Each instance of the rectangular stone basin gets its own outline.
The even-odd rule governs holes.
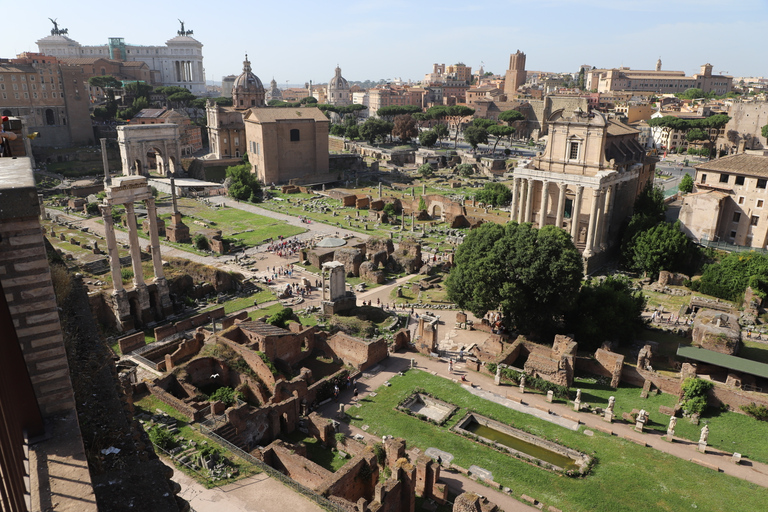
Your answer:
[[[439,424],[441,424],[450,417],[457,408],[449,403],[433,398],[425,394],[415,393],[400,405],[399,408],[409,410],[415,414],[424,416],[434,421]]]
[[[590,457],[582,453],[496,421],[474,413],[469,413],[452,429],[459,433],[473,435],[485,442],[510,453],[533,462],[542,467],[557,471],[573,471],[581,473],[585,473],[589,465]]]

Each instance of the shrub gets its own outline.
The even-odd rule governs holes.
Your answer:
[[[334,435],[337,444],[341,445],[345,444],[346,436],[343,432],[339,432]]]
[[[753,417],[758,420],[763,421],[768,421],[768,408],[764,405],[758,405],[754,402],[748,405],[743,405],[739,407],[747,414]]]
[[[429,177],[433,175],[433,170],[431,165],[427,163],[420,165],[417,172],[422,176],[425,177]]]
[[[273,375],[273,376],[277,376],[279,373],[277,369],[273,363],[264,352],[258,351],[256,351],[256,353],[261,359],[269,369]]]
[[[206,236],[202,234],[197,234],[194,238],[194,246],[199,250],[209,250],[210,248],[208,240]]]
[[[394,204],[390,203],[388,203],[384,206],[383,211],[389,216],[393,216],[397,213],[396,212]]]
[[[90,215],[99,215],[99,203],[97,202],[91,202],[86,204],[86,212]]]
[[[286,307],[284,308],[268,318],[266,323],[282,328],[286,328],[286,322],[293,318],[293,309]]]
[[[151,441],[154,445],[159,447],[164,450],[172,448],[175,443],[174,437],[169,431],[161,427],[155,426],[150,429],[148,434]]]
[[[707,406],[707,393],[713,386],[712,382],[693,377],[690,377],[684,380],[682,387],[683,393],[683,401],[682,399],[683,410],[690,414],[702,414]]]
[[[218,389],[209,397],[209,401],[213,402],[217,401],[221,401],[225,406],[229,407],[235,404],[238,399],[242,399],[242,393],[235,391],[230,387],[225,386]]]
[[[129,281],[134,278],[134,273],[132,269],[130,268],[121,268],[121,277],[123,281]]]

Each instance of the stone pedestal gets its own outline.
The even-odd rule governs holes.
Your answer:
[[[497,369],[494,380],[495,385],[498,386],[500,385],[501,374],[500,373],[500,368],[497,367]]]
[[[731,460],[732,463],[739,465],[741,461],[742,455],[739,453],[733,453]]]
[[[707,442],[699,442],[698,444],[697,451],[701,453],[706,453]]]
[[[577,399],[578,400],[574,400],[574,404],[573,409],[574,411],[579,412],[581,408],[581,401]]]
[[[554,394],[552,390],[549,390],[547,393],[547,397],[546,399],[548,403],[552,403]]]
[[[669,430],[664,438],[666,441],[671,443],[674,442],[674,433],[670,433]]]
[[[121,288],[112,292],[113,310],[117,319],[120,330],[124,332],[129,331],[134,329],[134,320],[131,315],[130,310],[130,304],[128,299],[128,295],[125,289]]]
[[[519,386],[519,392],[524,394],[525,392],[525,386],[522,382]]]
[[[614,413],[611,411],[606,410],[604,414],[603,419],[605,422],[612,423],[613,417],[614,417]]]
[[[167,281],[165,277],[155,278],[154,281],[160,301],[159,307],[162,311],[163,318],[173,314],[173,305],[171,300]]]
[[[644,422],[640,421],[637,421],[635,426],[634,429],[637,432],[643,433]]]

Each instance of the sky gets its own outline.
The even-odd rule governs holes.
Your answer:
[[[714,72],[736,76],[768,76],[768,57],[765,37],[768,32],[768,0],[743,0],[731,3],[718,0],[445,0],[438,2],[415,0],[327,0],[323,2],[296,0],[292,2],[137,0],[124,4],[75,3],[67,1],[39,0],[23,8],[4,9],[0,56],[7,59],[25,51],[37,51],[36,40],[51,34],[51,17],[69,31],[69,37],[83,45],[105,45],[110,37],[123,37],[127,44],[158,46],[177,34],[180,18],[202,44],[206,79],[220,81],[223,75],[241,74],[244,55],[247,51],[253,71],[267,85],[273,77],[279,85],[328,82],[338,64],[347,80],[421,80],[434,63],[464,63],[476,71],[483,62],[485,71],[503,74],[508,67],[510,54],[519,49],[527,55],[527,70],[575,72],[582,63],[600,68],[625,66],[634,69],[652,69],[661,57],[663,69],[684,71],[688,75],[699,72],[701,64],[712,63]]]

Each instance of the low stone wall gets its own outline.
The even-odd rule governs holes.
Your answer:
[[[175,409],[190,420],[197,422],[204,418],[206,411],[206,409],[197,410],[164,390],[158,386],[150,383],[147,387],[150,393],[158,399]]]
[[[118,345],[120,350],[122,354],[126,354],[131,352],[146,345],[144,334],[144,332],[138,332],[134,334],[118,339]]]
[[[292,453],[293,448],[289,448],[280,440],[272,442],[263,453],[265,461],[272,467],[308,488],[315,490],[319,487],[333,475],[330,471],[320,466],[314,462],[298,454]]]
[[[355,503],[362,497],[369,501],[373,500],[374,490],[379,477],[379,470],[375,454],[371,452],[364,452],[351,460],[343,467],[331,475],[315,490],[325,496],[334,495]],[[367,472],[362,470],[366,465],[370,469],[368,478],[362,476]]]
[[[341,333],[337,333],[326,340],[325,344],[330,351],[338,358],[359,370],[364,370],[380,362],[388,356],[388,347],[386,342],[383,338],[375,341],[370,342]]]
[[[274,389],[276,381],[275,377],[259,355],[252,350],[224,337],[217,337],[217,341],[230,347],[244,359],[248,365],[271,390]]]
[[[209,323],[213,320],[225,317],[224,305],[221,307],[205,312],[199,314],[172,324],[155,328],[154,333],[156,341],[160,341],[177,333],[186,331]]]

